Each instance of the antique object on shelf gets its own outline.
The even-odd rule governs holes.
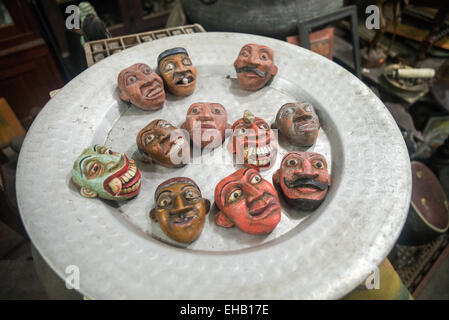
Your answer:
[[[433,78],[435,74],[434,70],[429,68],[423,69],[414,69],[405,65],[394,64],[387,66],[384,70],[384,76],[387,81],[392,85],[397,88],[408,91],[417,92],[424,91],[428,91],[428,82]]]
[[[320,123],[314,107],[309,102],[296,102],[294,103],[287,103],[282,106],[277,113],[275,123],[272,124],[272,128],[280,130],[282,137],[286,138],[288,142],[296,146],[305,147],[313,145],[317,139],[320,127]]]
[[[255,116],[250,112],[246,110],[242,118],[238,119],[232,126],[232,137],[228,144],[228,149],[231,153],[236,154],[237,158],[238,164],[244,164],[252,168],[259,170],[265,170],[269,168],[275,163],[278,149],[277,138],[266,121],[261,118]]]
[[[187,96],[192,94],[195,90],[197,75],[197,71],[190,58],[185,48],[179,47],[166,50],[159,55],[157,61],[158,69],[164,81],[169,92],[174,95],[179,96]]]
[[[440,106],[445,112],[449,113],[449,58],[441,65],[437,72],[434,80],[431,85],[431,91],[433,96]]]
[[[230,228],[236,226],[244,232],[252,234],[261,235],[270,233],[278,224],[281,218],[281,209],[277,193],[274,187],[255,170],[250,168],[242,168],[219,182],[215,189],[214,196],[216,205],[220,211],[216,214],[215,219],[216,224],[226,228]]]
[[[227,112],[224,106],[218,103],[204,102],[198,102],[191,105],[187,111],[186,120],[180,127],[184,129],[189,133],[193,145],[199,148],[216,148],[222,144],[226,137],[226,129],[228,129],[232,126],[228,123],[227,116]]]
[[[120,97],[122,100],[132,104],[144,110],[153,111],[161,109],[163,107],[166,97],[163,82],[159,75],[151,69],[148,65],[141,63],[137,63],[121,71],[118,77],[118,86],[120,90]]]
[[[151,122],[140,131],[137,136],[136,141],[138,148],[142,155],[141,160],[148,163],[155,163],[167,167],[182,167],[190,160],[190,145],[184,134],[183,130],[176,127],[164,120],[157,119]]]
[[[95,145],[85,149],[79,157],[75,160],[72,171],[72,181],[80,190],[80,194],[85,197],[90,198],[98,197],[109,200],[127,200],[136,196],[140,190],[141,184],[141,174],[134,160],[130,159],[124,154],[114,152],[106,146]]]
[[[444,192],[438,179],[430,169],[420,162],[412,162],[412,195],[409,213],[401,234],[398,240],[398,244],[411,245],[422,245],[428,243],[447,231],[449,227],[449,209],[447,200]]]
[[[326,159],[323,155],[313,152],[303,152],[295,151],[286,154],[282,160],[280,168],[273,176],[273,182],[281,191],[284,197],[290,205],[299,209],[307,211],[312,211],[319,207],[326,197],[331,181],[328,171]]]
[[[274,51],[270,48],[266,46],[257,44],[246,44],[241,49],[237,58],[234,63],[235,71],[236,71],[239,84],[245,89],[251,91],[255,91],[260,89],[271,82],[271,81],[278,71],[277,67],[274,63]]]
[[[334,28],[329,27],[310,33],[309,38],[310,45],[310,49],[315,52],[332,60],[333,60],[334,36]],[[299,35],[295,35],[286,37],[286,41],[293,44],[300,45],[300,39]]]
[[[177,177],[166,180],[157,187],[154,195],[155,207],[151,210],[150,215],[151,219],[159,224],[163,232],[169,237],[176,241],[184,243],[190,243],[196,240],[202,232],[205,222],[205,218],[210,209],[210,201],[203,198],[200,189],[194,181],[185,177]]]
[[[191,24],[193,25],[188,25],[152,31],[134,34],[129,34],[125,36],[115,37],[109,39],[86,42],[84,46],[85,55],[88,67],[89,67],[107,57],[131,47],[144,43],[150,42],[158,39],[183,34],[189,34],[201,32],[205,32],[205,30],[200,24]]]
[[[82,2],[78,5],[79,9],[81,26],[82,32],[81,41],[81,45],[84,46],[85,42],[111,38],[111,35],[107,29],[105,24],[98,15],[94,7],[88,2]]]

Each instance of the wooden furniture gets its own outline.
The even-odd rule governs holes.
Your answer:
[[[19,119],[26,128],[30,125],[32,118],[32,114],[31,109],[36,108],[41,109],[49,99],[48,92],[52,90],[63,86],[63,82],[58,69],[46,44],[39,31],[39,27],[32,13],[26,0],[3,0],[3,3],[13,19],[13,24],[0,27],[0,96],[5,97]]]

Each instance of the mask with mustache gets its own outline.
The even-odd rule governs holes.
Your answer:
[[[251,91],[255,91],[260,89],[269,83],[269,82],[277,73],[278,69],[274,62],[274,51],[270,48],[266,46],[257,44],[247,44],[241,48],[239,55],[235,61],[234,66],[236,71],[239,84],[245,89]]]
[[[326,196],[331,183],[326,160],[323,155],[313,152],[301,152],[291,152],[284,156],[279,170],[277,170],[273,176],[273,183],[278,187],[289,204],[302,210],[309,211],[315,210],[322,202]]]
[[[166,98],[162,79],[147,65],[142,63],[137,63],[121,71],[118,77],[118,86],[120,90],[120,98],[125,101],[130,103],[142,109],[152,111],[158,110],[162,108]]]
[[[194,92],[196,84],[197,72],[185,48],[178,47],[166,50],[159,55],[158,60],[158,68],[161,75],[164,80],[169,92],[177,96],[186,96],[190,95]]]

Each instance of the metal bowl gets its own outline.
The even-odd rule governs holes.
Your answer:
[[[77,266],[80,272],[80,293],[92,298],[214,299],[319,299],[340,298],[355,288],[385,257],[393,246],[406,218],[411,192],[410,164],[404,141],[392,117],[380,100],[357,78],[331,61],[312,52],[282,41],[252,35],[228,33],[205,33],[175,36],[140,45],[112,56],[96,64],[71,81],[46,105],[33,124],[24,142],[19,159],[17,175],[17,195],[22,218],[33,243],[47,262],[61,278],[65,278],[67,266]],[[212,201],[215,184],[236,169],[229,154],[220,149],[213,155],[192,158],[199,162],[177,169],[169,169],[137,163],[143,175],[142,188],[138,197],[128,202],[111,203],[97,199],[82,198],[70,181],[71,168],[75,159],[85,147],[96,143],[105,144],[138,160],[135,136],[144,125],[157,118],[163,118],[177,125],[183,123],[188,106],[195,101],[220,101],[227,109],[230,123],[242,116],[245,109],[272,122],[280,105],[297,100],[308,101],[315,105],[322,125],[317,144],[308,149],[324,153],[331,164],[332,186],[324,203],[312,215],[287,208],[284,203],[281,224],[268,236],[247,235],[236,229],[223,229],[213,223],[214,212],[210,213],[200,238],[191,245],[182,247],[169,241],[147,215],[153,206],[153,193],[160,181],[176,176],[185,176],[195,179],[205,196]],[[185,99],[168,95],[165,108],[152,113],[143,111],[120,101],[116,82],[119,71],[133,63],[144,62],[155,68],[157,55],[166,48],[185,46],[200,74],[195,93]],[[237,83],[233,63],[241,47],[247,43],[260,43],[273,47],[279,72],[270,86],[256,92],[243,91]],[[261,174],[270,181],[281,157],[293,147],[283,144],[274,169]]]

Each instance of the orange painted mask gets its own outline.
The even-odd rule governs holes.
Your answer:
[[[179,242],[186,243],[190,243],[197,239],[202,232],[205,222],[205,217],[210,208],[210,200],[202,198],[201,191],[194,181],[188,178],[182,177],[176,177],[168,180],[159,185],[155,193],[155,208],[151,209],[150,216],[152,220],[159,223],[162,230],[169,237]]]
[[[121,71],[118,77],[118,84],[120,91],[120,98],[125,101],[129,102],[142,109],[152,111],[158,110],[162,108],[166,98],[162,79],[147,65],[142,63],[137,63]]]
[[[230,127],[227,121],[227,111],[220,103],[199,102],[191,105],[187,112],[186,122],[180,127],[187,130],[194,145],[201,148],[215,148],[221,145],[225,138],[225,130]]]
[[[323,155],[313,152],[289,152],[282,160],[280,168],[273,176],[273,183],[281,189],[282,193],[289,204],[302,210],[311,211],[316,209],[322,202],[326,196],[331,183],[326,160]]]
[[[219,182],[215,189],[215,203],[219,210],[215,218],[216,223],[223,227],[231,227],[236,226],[241,230],[247,233],[260,235],[270,233],[278,224],[281,218],[281,209],[277,193],[275,189],[271,183],[261,177],[258,171],[250,168],[242,168]]]
[[[158,60],[158,68],[160,73],[166,84],[168,91],[174,95],[179,96],[187,96],[192,94],[195,90],[197,75],[197,71],[188,55],[187,51],[183,48],[178,47],[166,50],[159,55]]]
[[[244,116],[233,124],[232,129],[232,139],[229,141],[228,146],[229,151],[237,155],[238,162],[258,170],[265,170],[271,167],[276,162],[277,148],[277,138],[273,131],[270,128],[267,122],[261,118],[256,117],[246,110]]]
[[[251,91],[255,91],[260,89],[266,85],[277,73],[278,69],[274,62],[274,51],[267,46],[255,44],[245,44],[240,51],[239,55],[234,63],[234,65],[239,83],[244,89]]]

